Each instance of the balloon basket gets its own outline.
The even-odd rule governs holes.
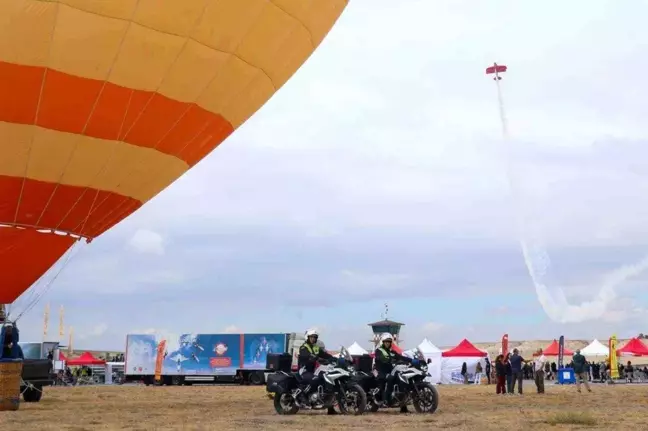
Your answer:
[[[0,359],[0,411],[15,411],[19,409],[20,401],[20,390],[23,362],[19,359]]]

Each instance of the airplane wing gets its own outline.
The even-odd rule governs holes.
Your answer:
[[[172,361],[177,362],[179,361],[182,362],[186,361],[190,358],[185,357],[181,354],[177,354],[170,358]]]

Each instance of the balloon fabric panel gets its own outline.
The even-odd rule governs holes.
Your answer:
[[[0,0],[0,155],[0,226],[56,230],[90,239],[97,237],[135,211],[203,159],[262,106],[293,75],[324,38],[345,7],[347,0],[190,0],[162,2],[155,0],[57,0]],[[52,248],[51,252],[32,253],[32,263],[44,273],[74,242],[52,233],[35,235],[16,229],[16,236],[0,235],[0,249],[23,242],[36,249]],[[3,274],[0,292],[27,289],[35,277],[12,275],[7,288]]]
[[[0,227],[0,271],[2,282],[0,289],[0,303],[5,304],[11,303],[22,294],[26,286],[30,286],[38,280],[75,242],[75,238],[61,235],[41,233],[35,230]]]

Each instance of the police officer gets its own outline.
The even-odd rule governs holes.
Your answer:
[[[391,398],[394,385],[394,378],[391,374],[396,361],[403,361],[411,363],[412,360],[401,355],[392,349],[393,341],[392,335],[388,333],[381,334],[380,345],[375,351],[375,366],[378,373],[378,379],[381,388],[385,388],[383,399],[385,405],[390,406],[392,401]],[[401,412],[407,412],[407,408],[401,408]]]
[[[318,359],[332,360],[335,358],[323,348],[318,345],[318,338],[319,334],[316,330],[312,329],[306,332],[306,342],[299,348],[298,365],[301,373],[301,377],[305,383],[312,383],[316,364]],[[305,369],[301,371],[303,367]]]
[[[298,366],[302,380],[307,384],[307,388],[310,389],[309,386],[317,387],[316,386],[318,382],[314,377],[314,373],[316,365],[318,359],[332,360],[335,358],[318,344],[318,331],[311,329],[306,332],[306,340],[299,349],[298,362]],[[335,409],[332,407],[328,409],[328,414],[336,414]]]

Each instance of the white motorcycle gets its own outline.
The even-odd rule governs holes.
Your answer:
[[[386,388],[382,388],[375,384],[369,391],[369,395],[370,411],[375,412],[382,407],[405,407],[412,403],[417,413],[433,413],[437,410],[439,401],[439,396],[435,387],[430,383],[424,380],[429,376],[428,369],[424,356],[419,349],[414,349],[413,356],[414,360],[412,364],[399,364],[395,365],[390,375],[395,381],[392,393],[392,401],[390,405],[384,405],[382,397]]]
[[[352,363],[352,358],[346,349],[342,347],[339,357],[330,363],[320,365],[316,371],[312,382],[308,384],[302,381],[301,376],[303,369],[296,373],[279,372],[269,376],[267,390],[274,393],[274,406],[278,414],[287,415],[295,414],[301,409],[321,410],[336,407],[342,413],[360,415],[365,411],[367,400],[366,394],[360,385],[351,380],[355,372]]]

